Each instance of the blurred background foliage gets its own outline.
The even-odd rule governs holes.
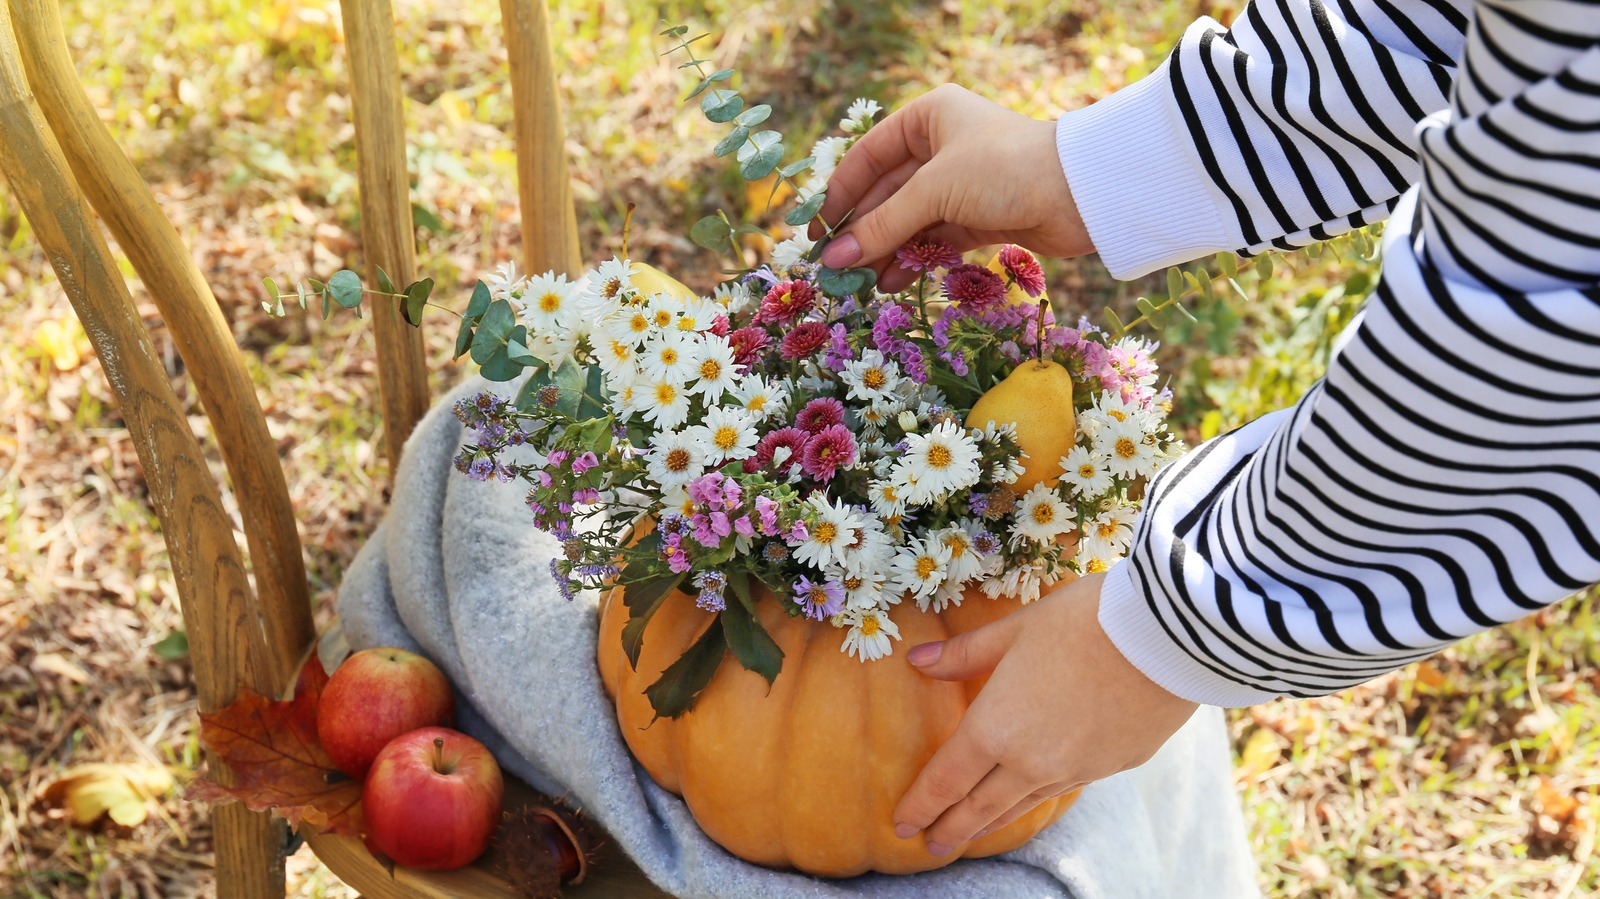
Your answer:
[[[204,816],[166,791],[140,825],[70,825],[47,789],[68,767],[92,761],[169,769],[182,784],[198,763],[184,638],[167,558],[144,498],[138,463],[84,336],[7,190],[0,194],[0,480],[0,896],[181,896],[212,891]],[[235,328],[286,466],[323,622],[344,569],[385,508],[373,350],[364,321],[262,314],[262,276],[291,281],[362,266],[341,13],[333,0],[71,0],[62,11],[88,94],[181,230]],[[1594,821],[1600,785],[1600,623],[1587,596],[1451,648],[1433,659],[1339,696],[1231,712],[1241,801],[1269,896],[1579,896],[1600,890]],[[678,102],[687,87],[656,35],[665,19],[713,33],[713,61],[737,68],[746,95],[776,107],[774,122],[799,146],[826,132],[858,94],[892,107],[939,83],[953,80],[1020,111],[1053,119],[1150,72],[1196,15],[1229,20],[1238,10],[1206,0],[891,0],[875,2],[569,0],[550,4],[583,243],[592,262],[619,250],[625,207],[637,204],[629,252],[704,287],[719,265],[684,239],[689,224],[720,207],[771,227],[765,196],[708,152],[719,132]],[[396,2],[422,273],[438,280],[437,299],[454,305],[480,273],[517,254],[510,95],[494,0]],[[1357,312],[1378,275],[1369,240],[1360,237],[1257,264],[1214,259],[1187,267],[1187,318],[1172,311],[1137,331],[1163,342],[1160,358],[1177,396],[1174,418],[1193,443],[1293,402],[1324,372],[1334,339]],[[1115,283],[1091,259],[1048,263],[1052,297],[1063,312],[1131,321],[1168,294],[1164,278]],[[145,286],[123,266],[203,444],[206,425]],[[293,895],[352,896],[303,850],[291,860]],[[465,374],[449,357],[450,328],[427,329],[436,389]]]

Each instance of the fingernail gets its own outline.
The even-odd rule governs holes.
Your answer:
[[[942,652],[943,641],[938,641],[918,645],[909,652],[907,658],[910,663],[919,667],[930,665],[938,661]]]
[[[917,834],[920,830],[914,826],[907,824],[898,824],[895,828],[895,833],[898,838],[903,839],[908,839]]]
[[[852,234],[844,234],[831,242],[825,247],[821,255],[820,260],[824,266],[837,269],[849,268],[861,259],[861,250],[858,242]]]
[[[972,839],[975,840],[983,837],[992,832],[993,828],[991,827],[985,827],[976,833]]]
[[[952,847],[942,844],[934,842],[927,842],[926,847],[930,855],[937,857],[947,855],[952,851]]]

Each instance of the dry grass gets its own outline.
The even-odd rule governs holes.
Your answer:
[[[0,522],[5,526],[0,586],[0,895],[180,896],[212,893],[205,814],[170,795],[140,827],[73,828],[39,793],[65,767],[93,760],[157,762],[188,776],[198,762],[188,665],[160,652],[182,626],[164,547],[144,500],[140,467],[81,331],[74,339],[83,362],[56,366],[34,340],[42,324],[74,325],[73,316],[7,193],[0,191],[0,455]],[[320,615],[325,617],[341,572],[382,512],[384,480],[370,336],[355,321],[270,320],[259,312],[261,276],[317,277],[361,263],[337,8],[294,0],[166,0],[136,5],[91,0],[66,11],[71,39],[91,96],[149,181],[210,279],[247,356],[289,476]],[[1274,704],[1235,715],[1242,794],[1269,895],[1570,897],[1600,890],[1593,821],[1600,778],[1600,630],[1593,601],[1569,603],[1337,699]],[[713,24],[724,33],[717,60],[744,65],[748,87],[773,100],[791,136],[813,136],[858,89],[890,103],[943,80],[957,80],[1040,115],[1074,106],[1148,70],[1196,7],[1176,0],[1144,0],[1130,9],[1081,3],[1065,14],[1039,1],[811,5],[777,0],[753,8],[717,0],[696,7],[667,3],[669,17]],[[716,265],[676,235],[713,207],[748,208],[740,183],[707,159],[708,128],[678,107],[676,74],[655,56],[656,7],[634,2],[560,5],[555,11],[584,244],[594,257],[619,247],[622,207],[638,203],[632,254],[704,276]],[[449,302],[480,272],[516,252],[509,99],[492,2],[399,5],[417,199],[446,224],[442,233],[422,232],[422,265]],[[1059,266],[1053,274],[1078,306],[1128,302],[1131,287],[1109,284],[1089,266]],[[209,439],[175,351],[141,285],[134,292],[203,442]],[[294,895],[352,895],[303,851],[290,861]],[[459,378],[438,328],[431,337],[437,386]]]

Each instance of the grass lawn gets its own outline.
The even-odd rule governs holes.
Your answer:
[[[140,466],[81,330],[9,193],[0,193],[0,524],[0,896],[181,896],[214,891],[205,818],[172,792],[141,826],[73,828],[40,792],[65,767],[96,760],[172,765],[181,780],[197,767],[193,700],[170,565],[143,494]],[[373,341],[362,321],[262,314],[262,276],[286,282],[362,266],[349,103],[337,5],[297,0],[81,0],[63,12],[88,93],[184,235],[235,328],[289,476],[320,619],[325,621],[342,572],[386,507]],[[1337,697],[1232,712],[1240,793],[1268,896],[1580,896],[1600,893],[1594,826],[1600,807],[1600,624],[1592,594],[1455,646],[1435,658]],[[797,143],[822,134],[857,94],[893,106],[942,81],[957,81],[1022,111],[1053,118],[1149,72],[1195,15],[1228,13],[1181,0],[831,3],[563,2],[552,6],[583,245],[591,262],[619,250],[624,209],[637,204],[629,251],[703,288],[718,266],[684,239],[689,224],[716,209],[771,225],[764,198],[708,153],[719,132],[679,103],[686,82],[660,54],[661,17],[715,33],[715,61],[739,67],[742,88],[776,107],[775,122]],[[516,255],[517,222],[510,98],[495,2],[397,3],[423,274],[437,279],[439,301],[458,306],[477,275]],[[1190,298],[1196,321],[1174,317],[1157,331],[1191,442],[1293,401],[1322,371],[1330,339],[1361,304],[1377,268],[1359,240],[1242,270],[1235,288]],[[1050,264],[1052,294],[1065,309],[1095,315],[1107,305],[1131,320],[1139,295],[1164,296],[1163,282],[1114,283],[1091,261]],[[147,292],[125,271],[202,442],[209,440],[196,398]],[[292,895],[354,896],[303,850],[291,862]],[[436,390],[465,374],[448,356],[453,328],[427,328]]]

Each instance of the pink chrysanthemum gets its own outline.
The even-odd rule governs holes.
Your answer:
[[[773,464],[775,455],[781,447],[790,451],[779,468],[779,473],[786,473],[793,467],[802,464],[805,445],[810,436],[806,431],[793,427],[771,431],[759,441],[754,459],[759,467],[764,468]]]
[[[1008,277],[1033,299],[1042,295],[1045,289],[1045,280],[1041,265],[1033,254],[1025,249],[1015,245],[1005,245],[999,253],[999,260]]]
[[[853,436],[848,428],[841,424],[835,424],[814,435],[807,441],[803,456],[803,470],[810,477],[819,482],[826,483],[834,477],[838,469],[856,463],[857,447]]]
[[[719,337],[726,337],[730,329],[730,323],[728,315],[717,315],[714,319],[709,332]]]
[[[776,284],[765,294],[755,320],[762,323],[790,321],[810,310],[815,306],[817,292],[814,286],[807,281],[801,280],[786,280]]]
[[[761,356],[770,343],[770,337],[765,330],[753,327],[747,327],[732,331],[728,336],[729,344],[733,351],[735,363],[742,373],[746,373],[758,364]]]
[[[830,334],[828,326],[822,322],[811,321],[801,323],[785,334],[780,343],[780,355],[786,360],[795,360],[807,358],[822,348],[829,340]]]
[[[931,238],[926,235],[917,235],[897,250],[896,255],[900,267],[918,272],[930,272],[937,268],[952,268],[961,264],[961,256],[950,244]]]
[[[1004,280],[998,275],[986,268],[971,264],[961,264],[951,269],[943,279],[943,288],[946,296],[953,302],[961,304],[969,310],[981,310],[1004,302],[1006,287]]]
[[[843,405],[837,399],[823,397],[810,400],[796,417],[796,426],[807,434],[818,434],[826,429],[843,423],[844,413]]]

